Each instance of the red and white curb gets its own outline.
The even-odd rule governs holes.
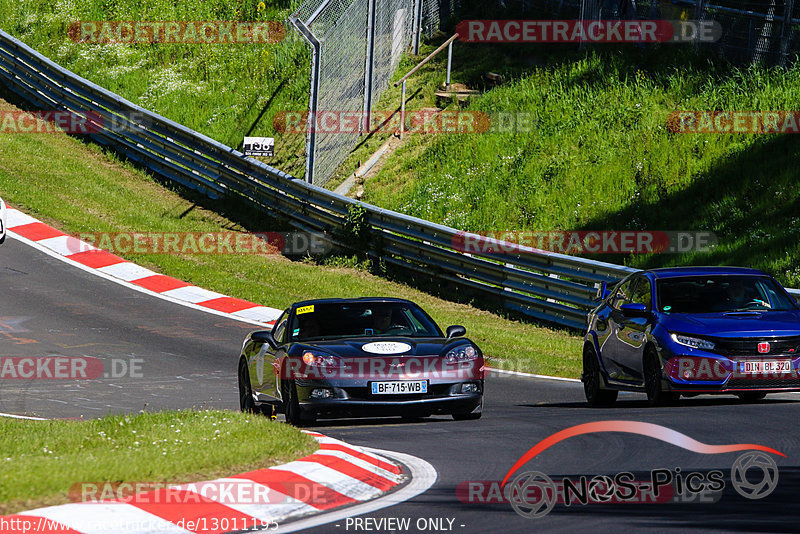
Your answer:
[[[171,277],[154,272],[60,231],[8,205],[7,214],[8,235],[26,243],[52,256],[58,257],[80,268],[142,292],[148,293],[173,302],[219,315],[226,316],[258,325],[272,325],[283,311],[201,288]]]
[[[286,464],[210,481],[168,487],[117,499],[73,503],[36,509],[9,516],[0,516],[0,534],[20,534],[24,532],[77,533],[123,532],[127,534],[158,532],[180,533],[193,532],[218,533],[260,528],[268,530],[286,529],[288,521],[348,505],[354,505],[375,499],[404,483],[409,477],[397,463],[372,452],[314,432],[306,432],[319,442],[319,450],[308,456]],[[430,475],[421,477],[422,486],[414,491],[414,496],[429,488],[435,480],[435,470],[432,481]],[[246,499],[237,498],[235,488],[247,485]],[[340,512],[359,513],[356,507],[348,507]]]

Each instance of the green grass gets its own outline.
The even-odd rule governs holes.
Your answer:
[[[226,411],[188,411],[144,413],[134,415],[117,415],[84,421],[49,420],[39,421],[0,418],[0,515],[13,513],[39,506],[69,502],[70,489],[74,484],[106,482],[181,483],[208,480],[281,464],[312,453],[317,447],[313,439],[289,425],[273,422],[262,416]]]
[[[368,202],[468,231],[636,230],[702,230],[716,233],[720,245],[710,253],[674,254],[629,257],[603,256],[597,259],[643,267],[683,264],[738,264],[762,268],[789,285],[800,285],[800,216],[800,182],[796,180],[800,138],[790,135],[744,135],[674,134],[666,128],[668,114],[676,110],[795,110],[800,99],[800,67],[785,69],[760,66],[738,68],[676,46],[645,50],[596,47],[584,52],[556,47],[496,47],[455,43],[453,79],[481,88],[478,72],[495,71],[505,75],[507,82],[473,101],[468,109],[490,113],[529,113],[533,123],[530,132],[421,136],[411,137],[364,186]],[[429,89],[443,80],[441,61],[420,77],[421,105],[430,105]],[[472,71],[458,71],[466,63]]]
[[[131,101],[232,147],[241,147],[243,135],[270,136],[274,135],[273,116],[280,110],[304,110],[308,109],[309,55],[307,47],[286,24],[287,38],[276,44],[90,44],[73,42],[68,36],[69,25],[76,21],[198,21],[213,20],[236,21],[278,21],[283,23],[301,2],[297,0],[266,0],[263,9],[256,0],[238,0],[230,2],[175,2],[167,0],[140,1],[134,0],[28,0],[24,2],[0,0],[0,27],[67,69]],[[304,138],[300,136],[276,136],[276,157],[263,159],[268,163],[301,178],[304,173]]]
[[[273,221],[258,213],[245,213],[240,206],[229,206],[193,197],[161,185],[143,172],[121,163],[95,146],[61,134],[0,134],[0,191],[5,201],[75,236],[83,232],[211,232],[227,230],[272,231],[281,230],[280,221]],[[411,299],[423,306],[440,325],[464,324],[472,337],[496,365],[515,370],[574,377],[580,373],[580,339],[570,332],[545,328],[486,311],[472,305],[444,300],[409,286],[370,274],[364,270],[352,267],[353,263],[334,258],[326,265],[291,260],[279,255],[151,255],[121,254],[126,258],[146,267],[214,291],[281,309],[298,300],[329,297],[393,296]],[[0,100],[0,110],[13,107]],[[459,295],[453,289],[448,295]]]

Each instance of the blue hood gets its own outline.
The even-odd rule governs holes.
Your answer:
[[[661,325],[669,331],[704,336],[737,338],[748,337],[791,336],[800,335],[800,309],[790,311],[773,311],[695,314],[661,314],[660,321]]]

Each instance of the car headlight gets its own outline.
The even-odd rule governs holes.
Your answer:
[[[339,367],[339,359],[332,355],[318,352],[307,351],[303,353],[302,359],[305,364],[314,366]]]
[[[478,356],[478,352],[474,346],[470,345],[463,345],[450,350],[445,356],[446,361],[449,363],[458,363],[458,362],[475,360]]]
[[[683,335],[672,333],[671,337],[676,343],[693,348],[705,350],[712,350],[716,347],[713,342],[703,339]]]

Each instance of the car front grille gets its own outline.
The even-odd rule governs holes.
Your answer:
[[[800,336],[790,336],[792,337],[752,338],[707,338],[715,343],[715,348],[712,352],[731,357],[751,357],[790,356],[792,357],[800,355]],[[767,341],[770,345],[770,349],[768,353],[758,353],[758,344]]]
[[[785,379],[779,378],[737,379],[730,380],[726,385],[727,388],[734,389],[766,389],[771,388],[790,389],[795,388],[800,389],[800,379],[794,377]]]
[[[389,401],[406,401],[421,400],[448,395],[452,384],[432,385],[429,384],[427,393],[422,394],[372,395],[370,387],[347,387],[343,388],[351,399],[356,400]]]

